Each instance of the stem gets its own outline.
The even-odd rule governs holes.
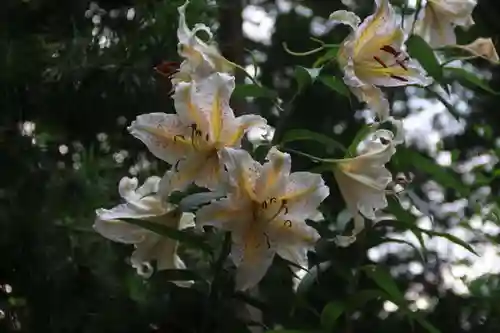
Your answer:
[[[288,103],[284,110],[281,110],[280,118],[279,119],[275,129],[274,135],[272,140],[272,144],[275,145],[279,143],[282,139],[285,130],[286,124],[291,115],[293,111],[293,103],[298,95],[298,92],[296,92]]]
[[[207,328],[209,321],[209,314],[213,312],[213,309],[216,305],[216,301],[217,293],[219,290],[221,279],[221,275],[223,271],[223,265],[225,261],[229,254],[231,246],[231,236],[230,232],[226,232],[220,254],[217,260],[213,265],[213,278],[210,284],[209,289],[209,293],[206,301],[205,306],[200,332],[208,332]]]
[[[357,290],[361,275],[361,271],[360,268],[363,263],[365,256],[366,239],[367,229],[366,225],[365,228],[362,232],[357,235],[357,244],[358,249],[357,254],[356,263],[354,267],[355,271],[354,272],[353,277],[348,286],[348,291],[350,297],[355,294]],[[345,312],[346,324],[346,333],[353,333],[353,325],[351,317],[352,313],[351,309],[348,306]]]

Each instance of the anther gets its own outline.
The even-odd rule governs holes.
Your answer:
[[[177,138],[182,138],[180,139],[185,140],[185,137],[182,135],[175,135],[173,138],[174,142],[175,142],[179,139]]]
[[[179,168],[179,164],[181,160],[177,160],[174,166],[174,169],[177,173],[179,171],[178,166]]]
[[[263,209],[267,209],[268,205],[266,201],[262,202],[262,203],[261,205]]]
[[[275,197],[271,197],[273,198],[270,198],[269,202],[270,200],[270,203],[276,203],[277,202],[277,198]]]

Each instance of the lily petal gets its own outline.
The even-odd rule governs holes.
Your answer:
[[[220,141],[228,147],[239,147],[241,144],[241,140],[244,134],[249,130],[255,127],[262,127],[267,125],[267,120],[261,116],[255,115],[243,115],[233,119],[227,118],[223,125]]]
[[[211,226],[228,231],[241,232],[243,227],[247,222],[251,222],[249,219],[250,215],[247,213],[249,210],[250,202],[241,201],[240,199],[231,194],[229,194],[227,198],[223,198],[213,202],[199,209],[196,213],[196,223],[200,226]]]
[[[265,235],[263,234],[251,239],[246,239],[237,233],[232,233],[233,242],[230,255],[237,268],[236,277],[236,290],[245,290],[254,286],[262,279],[272,263],[275,254],[275,250],[269,242]]]
[[[94,221],[93,229],[104,237],[116,242],[127,244],[134,244],[143,241],[146,236],[148,232],[145,230],[135,225],[117,220],[105,220],[98,218],[104,213],[102,209],[96,210],[96,215],[99,217]]]
[[[358,211],[364,216],[370,219],[375,219],[375,211],[387,207],[387,200],[385,196],[385,189],[392,180],[392,174],[384,167],[395,152],[392,132],[385,130],[379,130],[373,134],[372,139],[358,157],[343,159],[338,162],[338,166],[334,170],[334,174],[341,192],[351,213],[356,216]]]
[[[129,132],[135,137],[142,141],[155,156],[160,159],[165,161],[170,164],[174,164],[179,158],[189,153],[193,148],[187,132],[187,126],[185,126],[177,115],[161,113],[151,113],[147,114],[139,115],[128,128]]]
[[[325,185],[324,181],[320,175],[307,172],[294,172],[289,176],[285,191],[285,192],[278,196],[278,200],[287,200],[288,215],[296,219],[303,220],[313,217],[317,215],[317,208],[322,201],[329,195],[329,188]]]
[[[195,84],[196,89],[192,90],[192,102],[198,107],[200,112],[205,115],[205,118],[208,119],[209,127],[208,133],[212,142],[219,142],[224,125],[224,123],[234,120],[234,114],[229,105],[229,99],[235,87],[234,76],[222,73],[216,73],[211,75],[204,80],[200,81]]]
[[[221,159],[225,166],[226,166],[230,184],[241,194],[253,199],[257,202],[259,202],[255,193],[255,184],[262,171],[262,165],[254,160],[249,153],[240,149],[226,148],[221,151]]]
[[[275,196],[278,193],[282,193],[286,191],[286,187],[291,168],[291,158],[289,154],[280,152],[276,147],[272,147],[269,151],[266,158],[268,161],[263,166],[260,176],[256,182],[255,187],[256,196],[260,198],[266,198]]]
[[[356,30],[360,24],[361,23],[361,19],[354,13],[350,11],[342,10],[338,10],[329,15],[329,20],[333,22],[331,23],[338,24],[342,24],[350,26],[353,30]]]
[[[222,166],[217,154],[214,151],[213,153],[197,154],[192,154],[176,162],[170,171],[165,174],[165,179],[162,183],[161,193],[170,193],[174,191],[183,191],[189,184],[194,183],[198,186],[210,189],[217,189],[220,184],[221,170]]]

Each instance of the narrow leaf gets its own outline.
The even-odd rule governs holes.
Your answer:
[[[357,149],[361,141],[363,141],[373,129],[371,125],[364,125],[357,133],[354,139],[349,146],[347,150],[347,153],[345,157],[353,157],[357,155]]]
[[[346,151],[346,148],[339,142],[333,139],[326,135],[308,130],[304,129],[294,129],[285,133],[281,143],[283,144],[288,142],[299,141],[315,141],[324,145],[329,152],[338,150]]]
[[[208,253],[211,253],[211,248],[205,243],[204,238],[200,236],[186,230],[179,230],[160,224],[153,222],[143,220],[129,219],[122,219],[126,222],[143,228],[165,237],[167,237],[200,249]]]
[[[373,280],[376,284],[390,296],[390,300],[399,305],[404,305],[406,302],[404,296],[398,287],[394,279],[389,272],[381,267],[371,266],[364,266],[363,269],[367,276]]]
[[[443,71],[441,66],[433,50],[430,46],[424,39],[417,35],[412,35],[407,42],[408,52],[412,58],[416,59],[422,66],[426,70],[429,75],[439,82],[443,79]]]
[[[294,74],[296,81],[297,79],[298,87],[298,91],[302,91],[305,87],[313,83],[317,78],[322,68],[307,68],[300,66],[296,66],[295,69]]]
[[[314,68],[318,67],[327,62],[330,61],[336,60],[340,46],[338,45],[334,45],[336,46],[331,46],[329,47],[327,52],[317,59],[313,66]]]
[[[461,68],[453,68],[447,67],[445,69],[446,73],[450,73],[453,76],[460,80],[470,84],[471,85],[479,88],[485,91],[495,95],[500,95],[500,92],[494,91],[486,81],[472,73],[465,70]]]
[[[321,325],[324,329],[328,331],[332,331],[338,318],[341,316],[344,311],[345,307],[342,303],[335,301],[330,302],[324,307],[320,317]]]
[[[350,97],[350,91],[349,89],[342,80],[340,80],[334,76],[329,76],[323,75],[319,77],[319,80],[325,85],[338,93],[347,97]]]

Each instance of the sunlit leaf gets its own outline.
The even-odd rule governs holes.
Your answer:
[[[295,69],[294,74],[296,81],[297,79],[298,86],[298,90],[301,91],[307,86],[310,85],[315,82],[315,81],[318,77],[322,69],[323,68],[307,68],[300,66],[296,66]]]
[[[294,129],[285,133],[284,138],[283,136],[282,144],[290,142],[299,141],[314,141],[323,144],[329,152],[335,151],[337,150],[346,151],[346,148],[339,142],[333,139],[326,135],[308,130],[304,129]]]
[[[350,97],[350,91],[343,81],[339,79],[334,76],[329,76],[323,75],[319,77],[320,82],[321,82],[328,87],[338,93],[347,97]]]
[[[329,61],[335,60],[337,58],[338,52],[340,48],[340,45],[334,45],[336,46],[331,45],[328,49],[322,56],[317,59],[313,66],[315,68],[320,66],[325,63]]]
[[[450,68],[446,67],[445,72],[450,74],[458,80],[469,84],[475,87],[477,87],[485,91],[495,95],[500,95],[500,93],[493,90],[487,82],[483,79],[477,76],[473,73],[467,71],[461,68]]]
[[[323,309],[320,320],[321,320],[321,325],[324,329],[328,331],[332,331],[338,318],[341,316],[345,309],[345,306],[341,303],[337,301],[332,301],[327,304]]]
[[[200,249],[208,253],[211,253],[211,249],[205,242],[204,238],[189,231],[185,230],[179,230],[160,224],[153,222],[143,220],[129,219],[124,219],[125,222],[138,226],[153,232],[162,236],[170,238],[186,244]]]
[[[442,237],[466,249],[472,253],[478,256],[480,256],[478,254],[471,245],[457,237],[448,233],[443,232],[439,232],[431,230],[420,229],[422,232],[430,236]]]
[[[391,238],[389,237],[385,237],[381,239],[380,243],[395,243],[407,245],[409,246],[419,254],[422,261],[425,262],[426,260],[425,256],[424,255],[420,249],[410,242],[402,239]]]
[[[443,79],[443,70],[433,50],[430,46],[424,39],[417,35],[412,35],[406,43],[408,48],[408,52],[412,58],[416,59],[419,62],[429,75],[439,82]]]

